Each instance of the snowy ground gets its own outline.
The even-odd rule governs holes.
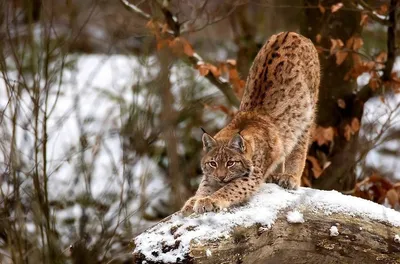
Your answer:
[[[170,219],[153,227],[135,238],[135,251],[144,254],[147,260],[175,263],[179,259],[183,260],[189,249],[190,242],[194,243],[203,239],[211,240],[223,237],[229,237],[234,227],[239,226],[248,227],[259,224],[269,229],[276,220],[280,212],[289,209],[287,221],[291,223],[300,224],[307,220],[300,212],[306,208],[311,211],[316,210],[324,212],[328,216],[334,213],[338,213],[386,223],[400,228],[400,213],[370,201],[355,197],[341,194],[335,191],[323,191],[306,188],[301,188],[295,191],[288,191],[274,184],[263,184],[262,189],[243,206],[218,213],[211,212],[200,215],[193,215],[189,217],[182,217],[176,214]],[[332,226],[328,231],[334,236],[340,235],[336,226]],[[178,236],[180,241],[179,246],[173,247]],[[170,246],[173,250],[165,252],[164,248]],[[397,234],[392,234],[394,239]]]

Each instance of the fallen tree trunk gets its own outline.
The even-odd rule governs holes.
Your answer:
[[[134,255],[136,263],[288,263],[294,264],[299,263],[400,263],[400,213],[372,202],[334,192],[314,190],[305,188],[295,191],[287,191],[273,184],[265,184],[260,192],[245,205],[223,212],[192,216],[184,218],[177,214],[172,216],[146,231],[134,239],[135,247]]]

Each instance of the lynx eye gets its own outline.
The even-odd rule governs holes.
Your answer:
[[[229,161],[226,163],[227,167],[231,167],[236,163],[233,161]]]
[[[217,163],[213,161],[212,161],[208,163],[211,167],[216,168],[217,167]]]

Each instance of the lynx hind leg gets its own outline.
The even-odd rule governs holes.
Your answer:
[[[289,189],[297,189],[300,185],[301,181],[301,177],[305,166],[306,157],[308,149],[309,137],[309,131],[303,133],[296,145],[292,151],[285,160],[284,166],[284,170],[278,171],[278,170],[267,177],[267,182],[275,183],[284,188]]]

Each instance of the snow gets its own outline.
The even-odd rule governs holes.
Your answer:
[[[293,191],[286,190],[274,184],[263,184],[259,192],[247,203],[240,207],[232,208],[225,212],[215,213],[211,212],[200,215],[193,214],[185,218],[176,214],[166,221],[158,224],[135,238],[135,252],[143,253],[148,260],[174,263],[183,258],[188,253],[190,242],[195,243],[201,239],[214,240],[223,237],[229,237],[234,227],[239,226],[247,227],[259,224],[265,228],[271,228],[282,211],[290,211],[296,220],[300,220],[300,211],[306,207],[312,210],[323,211],[327,216],[336,213],[357,217],[366,218],[375,221],[383,222],[400,228],[400,213],[394,210],[364,199],[345,195],[335,191],[325,191],[303,188]],[[162,250],[166,246],[171,246],[169,251]]]
[[[206,251],[206,255],[207,257],[211,257],[212,255],[212,253],[210,249],[207,249]]]
[[[289,211],[287,214],[287,221],[290,223],[304,223],[305,221],[303,217],[303,214],[296,210],[292,211]]]
[[[330,230],[328,231],[330,231],[330,235],[331,237],[335,237],[339,235],[339,232],[337,226],[331,226]]]

